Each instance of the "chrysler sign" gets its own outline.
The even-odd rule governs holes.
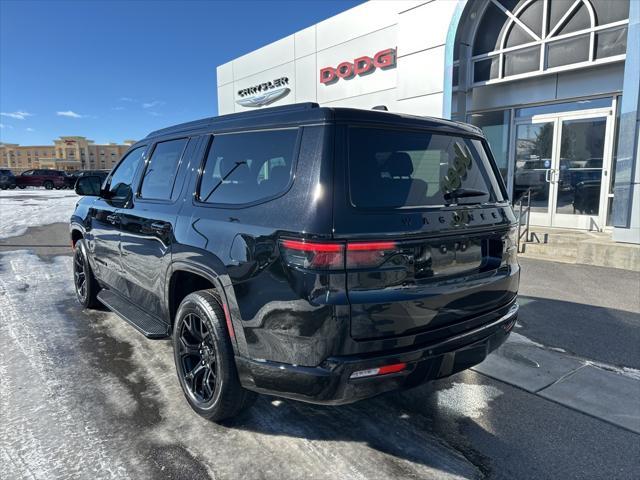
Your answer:
[[[259,107],[268,105],[287,95],[291,89],[286,85],[290,85],[288,77],[281,77],[276,79],[253,86],[241,89],[237,93],[240,99],[235,102],[241,106],[250,107]]]
[[[396,48],[391,48],[380,51],[371,57],[369,56],[364,56],[354,59],[353,62],[345,61],[339,64],[335,67],[325,67],[320,70],[320,82],[326,85],[336,82],[340,79],[350,79],[354,77],[368,74],[373,72],[376,68],[385,69],[391,68],[396,66]]]

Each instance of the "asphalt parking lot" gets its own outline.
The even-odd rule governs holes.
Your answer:
[[[640,273],[593,267],[575,266],[522,259],[521,315],[515,333],[502,350],[474,369],[407,392],[389,394],[344,407],[321,407],[263,396],[248,413],[221,426],[203,420],[190,410],[177,383],[169,341],[147,340],[111,312],[81,310],[73,297],[67,227],[52,214],[27,216],[28,211],[42,208],[42,195],[64,195],[33,190],[31,194],[0,192],[0,479],[43,478],[166,478],[259,479],[320,478],[361,479],[406,478],[630,478],[640,478]],[[56,211],[73,208],[73,197],[58,200]]]

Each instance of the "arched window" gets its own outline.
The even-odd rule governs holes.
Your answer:
[[[489,0],[477,26],[471,54],[471,82],[476,85],[526,77],[546,72],[578,68],[595,64],[625,60],[629,5],[629,0]]]

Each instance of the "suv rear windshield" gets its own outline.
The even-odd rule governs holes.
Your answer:
[[[422,131],[413,131],[373,128],[355,127],[349,129],[349,178],[351,202],[355,207],[383,209],[387,208],[422,207],[457,204],[473,204],[502,201],[503,197],[482,142],[477,139],[460,136]]]

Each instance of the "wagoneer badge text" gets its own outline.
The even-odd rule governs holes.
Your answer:
[[[289,81],[288,77],[282,77],[253,86],[241,89],[237,93],[241,98],[235,102],[246,107],[259,107],[267,105],[285,96],[290,92],[290,88],[288,87]]]
[[[396,65],[396,50],[392,48],[380,51],[371,57],[367,56],[363,56],[355,59],[351,62],[346,61],[339,64],[335,67],[325,67],[320,70],[320,82],[324,84],[331,84],[341,79],[350,79],[357,75],[364,75],[372,72],[377,68],[385,69],[395,67]]]

